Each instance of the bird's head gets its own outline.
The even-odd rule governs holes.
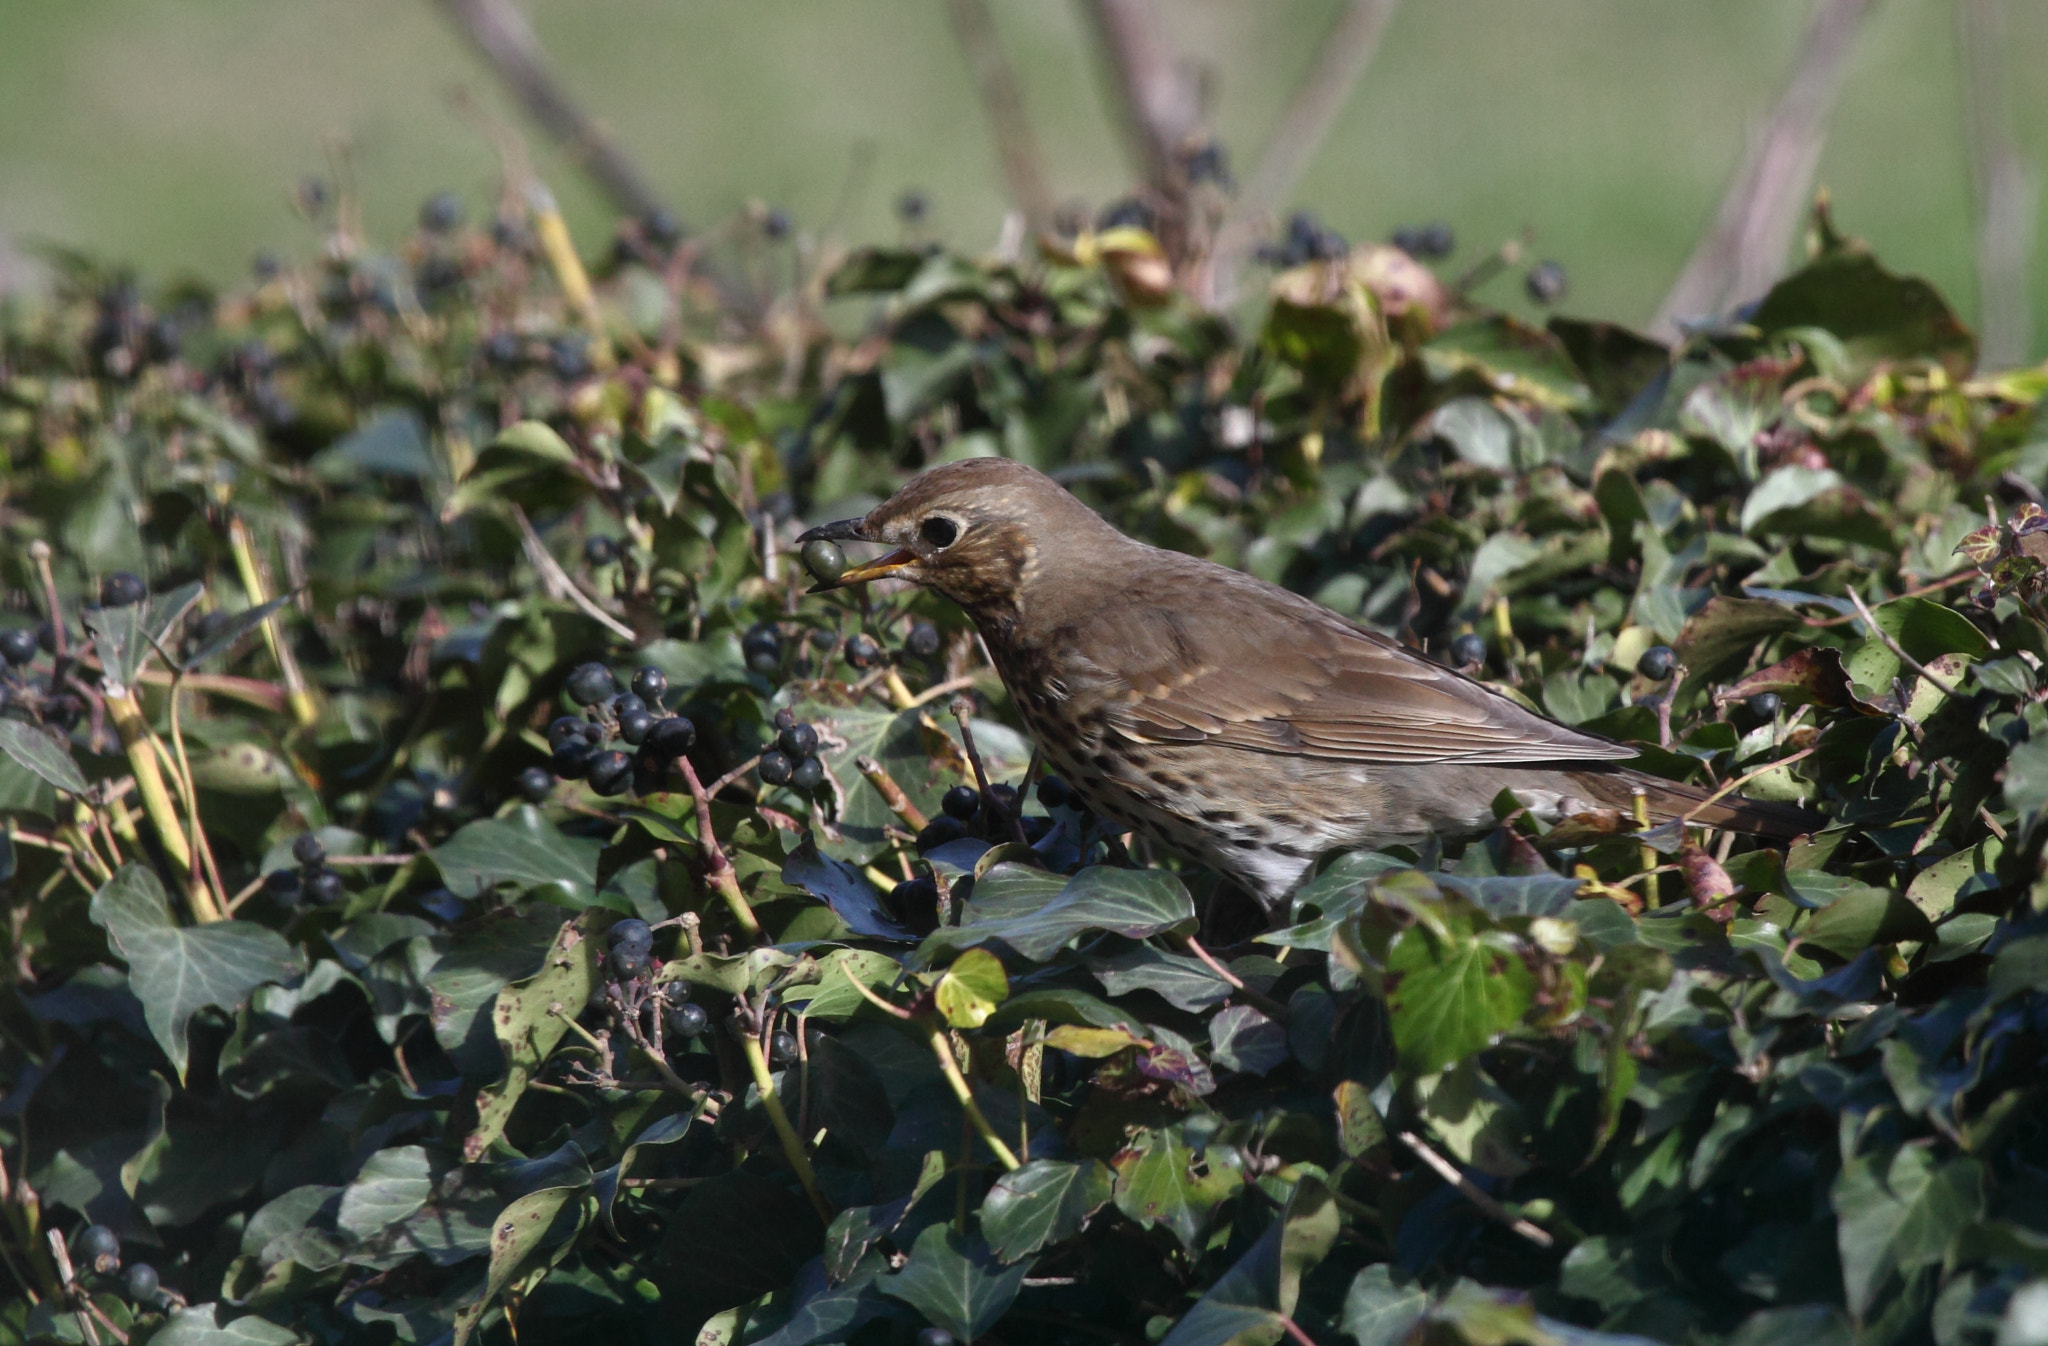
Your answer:
[[[800,543],[816,539],[878,543],[893,549],[874,560],[853,565],[837,579],[814,586],[812,593],[882,578],[900,578],[931,588],[980,618],[995,621],[1014,616],[1035,584],[1072,561],[1077,543],[1104,535],[1122,541],[1120,535],[1056,482],[1031,467],[1001,458],[972,458],[943,464],[920,474],[864,517],[822,525],[803,534]]]

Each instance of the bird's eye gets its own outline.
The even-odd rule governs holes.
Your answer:
[[[920,526],[920,534],[924,541],[934,548],[942,550],[956,542],[959,532],[958,525],[952,520],[943,516],[933,516],[926,519]]]

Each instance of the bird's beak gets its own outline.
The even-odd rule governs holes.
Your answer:
[[[819,582],[807,591],[811,594],[826,592],[850,585],[887,577],[920,559],[908,549],[898,549],[872,561],[848,568],[837,580]],[[868,541],[863,519],[849,519],[826,524],[806,531],[797,540],[799,545],[813,540],[846,541]]]

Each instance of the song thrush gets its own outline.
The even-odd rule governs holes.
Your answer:
[[[1639,790],[1655,820],[1689,813],[1702,824],[1784,838],[1814,825],[1802,809],[1732,797],[1707,805],[1703,792],[1622,767],[1635,749],[1565,726],[1294,593],[1216,564],[1128,539],[1043,473],[1009,460],[976,457],[925,471],[864,517],[820,526],[803,538],[880,543],[896,549],[812,591],[892,576],[932,588],[967,611],[1046,760],[1094,811],[1211,864],[1275,910],[1323,852],[1478,833],[1495,826],[1493,802],[1504,788],[1546,821],[1612,809],[1626,817]]]

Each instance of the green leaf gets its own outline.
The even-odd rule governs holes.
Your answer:
[[[239,641],[259,628],[268,617],[295,601],[296,593],[286,593],[254,608],[250,608],[234,614],[219,625],[210,637],[182,662],[181,668],[188,671],[198,668],[232,648]]]
[[[1250,1005],[1232,1005],[1217,1012],[1209,1021],[1212,1060],[1217,1066],[1253,1075],[1263,1075],[1285,1063],[1289,1057],[1287,1034],[1284,1027]]]
[[[429,854],[448,888],[458,896],[474,899],[501,885],[510,885],[522,892],[541,885],[560,882],[582,903],[595,902],[598,855],[602,846],[596,840],[568,837],[533,806],[521,804],[500,818],[482,819],[465,825]]]
[[[1846,248],[1827,253],[1777,283],[1761,302],[1750,322],[1767,334],[1803,327],[1821,328],[1836,337],[1853,366],[1839,375],[1845,382],[1859,382],[1881,363],[1932,358],[1958,380],[1970,372],[1976,361],[1976,341],[1927,281],[1894,275],[1862,251]]]
[[[91,919],[105,929],[113,947],[129,965],[129,978],[151,1032],[183,1080],[190,1055],[185,1026],[197,1011],[210,1005],[232,1010],[242,1005],[254,989],[266,983],[292,981],[305,969],[301,954],[273,930],[242,921],[222,921],[196,927],[179,927],[173,920],[163,888],[152,870],[133,862],[117,872],[91,899]]]
[[[1427,1315],[1431,1303],[1428,1293],[1416,1283],[1396,1284],[1392,1278],[1393,1268],[1384,1263],[1364,1268],[1353,1278],[1343,1305],[1341,1327],[1360,1346],[1403,1346],[1418,1323]]]
[[[90,787],[65,744],[59,741],[51,731],[11,718],[0,718],[0,748],[13,760],[56,788],[74,796],[83,795]]]
[[[934,992],[936,1007],[951,1027],[958,1029],[979,1028],[1008,996],[1008,981],[1001,961],[983,948],[970,948],[961,954],[943,975]]]
[[[933,1325],[947,1329],[961,1342],[970,1342],[991,1330],[1015,1300],[1029,1266],[1023,1262],[1006,1268],[981,1240],[962,1237],[944,1223],[929,1226],[919,1235],[902,1270],[877,1282],[881,1292],[908,1304]]]
[[[1034,910],[1020,912],[983,892],[983,885],[1010,866],[1000,863],[977,885],[958,926],[940,928],[919,945],[918,958],[927,962],[946,951],[999,940],[1025,960],[1042,961],[1086,930],[1105,930],[1139,940],[1159,933],[1192,931],[1196,919],[1192,901],[1178,878],[1159,870],[1133,870],[1100,866],[1084,869],[1063,885],[1058,894]]]
[[[1941,1161],[1924,1146],[1910,1145],[1869,1157],[1847,1156],[1833,1185],[1831,1201],[1839,1220],[1838,1241],[1846,1300],[1851,1311],[1860,1316],[1872,1305],[1890,1277],[1944,1261],[1955,1239],[1986,1213],[1986,1173],[1977,1159],[1962,1157]]]
[[[1846,959],[1875,944],[1932,939],[1934,930],[1926,915],[1904,897],[1893,892],[1860,884],[1829,905],[1814,913],[1800,929],[1801,939]]]
[[[478,1090],[476,1098],[477,1123],[463,1142],[464,1160],[478,1163],[501,1134],[522,1094],[567,1032],[569,1020],[580,1012],[598,981],[598,945],[592,936],[610,920],[593,921],[590,912],[563,924],[547,954],[542,970],[530,978],[508,985],[497,993],[491,1022],[506,1063],[506,1076],[495,1085]]]
[[[1245,1254],[1221,1276],[1165,1337],[1160,1346],[1270,1346],[1279,1340],[1295,1310],[1302,1276],[1321,1262],[1339,1235],[1340,1215],[1333,1195],[1317,1178],[1310,1176],[1300,1179],[1282,1212]]]
[[[1112,1199],[1114,1178],[1108,1168],[1092,1158],[1076,1163],[1039,1158],[1001,1176],[982,1203],[979,1225],[996,1256],[1007,1263],[1026,1258],[1049,1244],[1061,1242],[1078,1234],[1088,1218]]]
[[[148,1339],[156,1346],[295,1346],[303,1340],[297,1332],[254,1314],[244,1314],[221,1321],[222,1306],[213,1302],[174,1309],[164,1327]]]
[[[134,685],[144,665],[155,655],[159,646],[168,650],[171,631],[204,593],[204,585],[193,581],[163,594],[152,595],[139,603],[87,611],[82,621],[94,638],[94,648],[109,682],[125,687]]]
[[[825,292],[828,297],[867,294],[892,293],[903,288],[925,265],[927,255],[919,249],[907,248],[863,247],[851,251],[826,279]]]
[[[336,1226],[360,1240],[368,1240],[419,1212],[433,1194],[434,1178],[426,1150],[417,1144],[382,1150],[371,1155],[343,1192]]]
[[[1132,1148],[1126,1149],[1113,1161],[1116,1172],[1115,1204],[1122,1213],[1143,1225],[1168,1228],[1189,1250],[1196,1249],[1219,1203],[1235,1193],[1243,1178],[1236,1170],[1198,1157],[1179,1126],[1142,1133]]]
[[[894,917],[884,906],[883,896],[857,867],[819,853],[812,836],[808,836],[786,859],[781,870],[781,880],[825,901],[853,935],[864,938],[915,942],[919,935]]]
[[[579,1186],[562,1186],[529,1193],[508,1204],[494,1219],[490,1239],[490,1257],[485,1285],[478,1297],[462,1307],[455,1317],[454,1346],[462,1346],[479,1327],[488,1308],[528,1269],[557,1223],[558,1217],[572,1198],[580,1200],[585,1189]]]
[[[1394,1039],[1404,1072],[1417,1076],[1433,1074],[1491,1044],[1497,1036],[1517,1024],[1532,1002],[1535,981],[1525,962],[1498,939],[1475,935],[1467,922],[1451,922],[1449,936],[1437,937],[1419,925],[1400,932],[1388,948],[1388,999]]]
[[[382,475],[415,478],[431,478],[439,473],[428,443],[426,426],[418,412],[408,407],[388,407],[373,412],[356,430],[315,455],[308,467],[318,477],[340,483],[351,483],[362,474]]]
[[[1891,600],[1872,610],[1872,617],[1880,631],[1889,635],[1906,654],[1924,666],[1948,655],[1957,654],[1976,659],[1991,651],[1989,641],[1966,617],[1945,606],[1924,598],[1911,597]],[[1886,642],[1874,634],[1846,659],[1847,672],[1855,682],[1879,692],[1889,691],[1894,679],[1908,672],[1897,655]]]
[[[1776,515],[1807,505],[1829,491],[1836,490],[1845,484],[1842,476],[1830,469],[1793,465],[1774,469],[1763,478],[1744,500],[1738,525],[1745,534],[1758,531]]]

